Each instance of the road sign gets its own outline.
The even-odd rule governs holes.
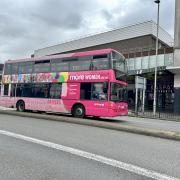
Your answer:
[[[138,91],[139,89],[142,93],[143,91],[142,100],[142,112],[144,113],[145,96],[146,84],[146,78],[138,76],[136,76],[135,81],[136,96],[135,99],[135,111],[137,114],[138,110]]]
[[[138,76],[136,76],[135,81],[135,88],[137,89],[141,89],[145,90],[146,88],[146,78]]]

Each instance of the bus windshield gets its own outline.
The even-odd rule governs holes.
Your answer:
[[[111,89],[110,96],[110,100],[116,102],[123,102],[127,101],[127,91],[126,86],[124,86],[120,84],[116,83],[111,83]]]
[[[121,54],[114,52],[112,52],[112,61],[113,69],[116,70],[123,72],[121,73],[126,73],[125,59],[124,58]]]
[[[125,58],[120,54],[116,52],[112,52],[112,68],[114,69],[115,73],[116,80],[126,81],[126,73],[127,75],[126,63]]]

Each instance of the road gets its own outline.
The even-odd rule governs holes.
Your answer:
[[[165,174],[171,179],[175,177],[180,179],[180,142],[128,133],[99,128],[61,122],[19,117],[0,114],[0,176],[2,180],[16,179],[29,180],[49,179],[53,180],[58,179],[75,179],[79,180],[90,179],[96,179],[100,180],[113,179],[133,180],[140,179],[153,179],[150,175],[157,175],[161,177]],[[143,173],[138,171],[138,168],[143,168]],[[71,152],[67,152],[69,147],[72,148]],[[124,167],[128,164],[129,170]],[[107,158],[111,160],[106,164]],[[89,159],[92,154],[94,158]],[[115,160],[118,162],[112,165]],[[121,163],[121,168],[117,165]],[[62,147],[59,149],[56,147]]]

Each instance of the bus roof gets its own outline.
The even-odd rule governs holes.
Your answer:
[[[50,55],[39,57],[28,58],[15,60],[9,60],[4,63],[12,63],[21,62],[32,61],[47,60],[51,59],[64,58],[76,57],[87,56],[94,55],[103,54],[107,54],[113,52],[111,51],[118,52],[110,48],[107,49],[95,50],[91,51],[79,52],[72,53],[62,54],[54,55]]]

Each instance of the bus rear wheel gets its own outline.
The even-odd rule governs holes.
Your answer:
[[[79,104],[78,104],[74,106],[72,111],[72,115],[75,117],[79,118],[83,118],[85,115],[85,109],[83,105]]]
[[[26,111],[25,110],[25,105],[24,101],[18,101],[17,104],[16,108],[17,106],[17,111],[22,112]]]

